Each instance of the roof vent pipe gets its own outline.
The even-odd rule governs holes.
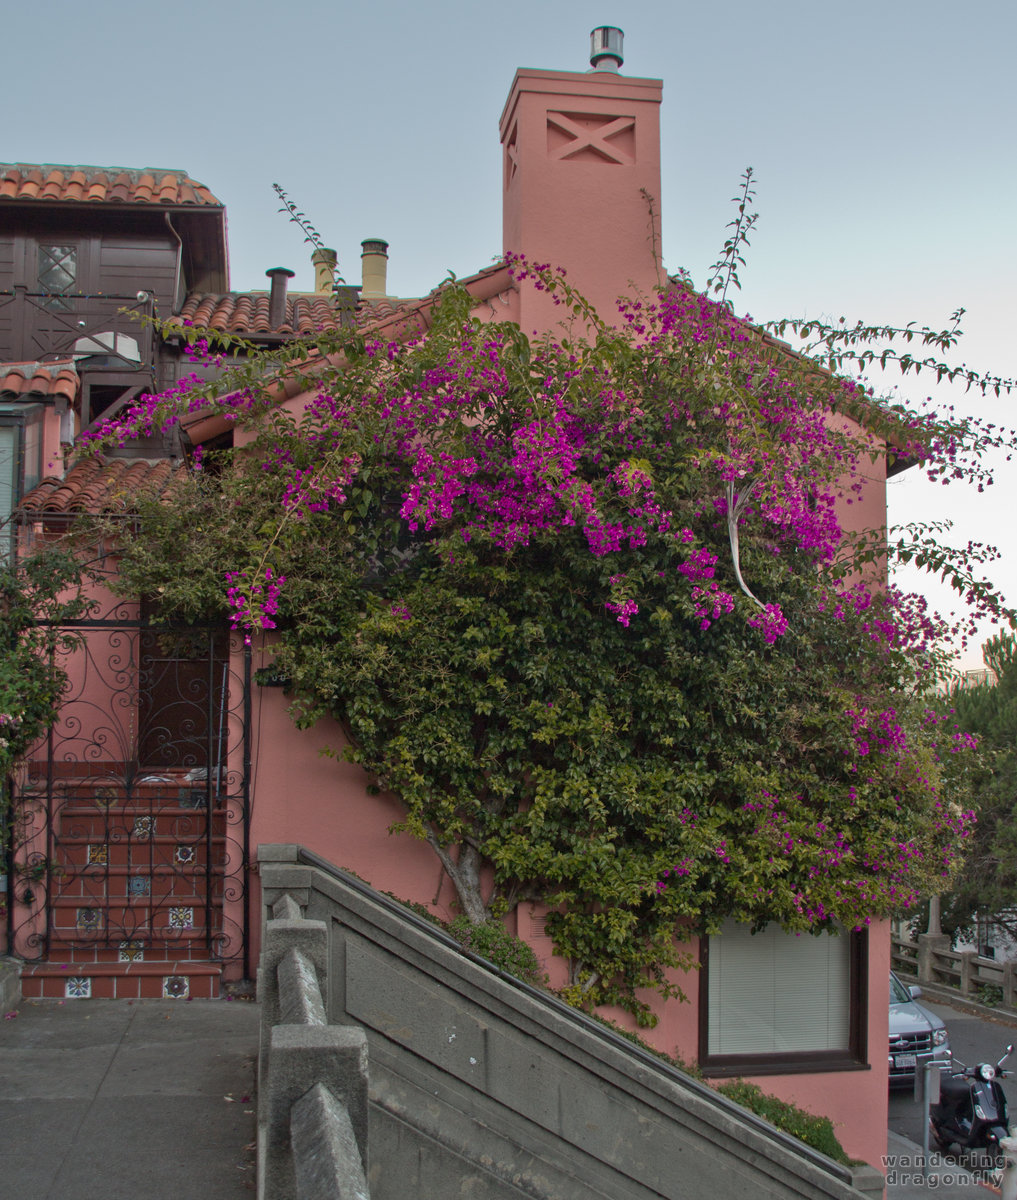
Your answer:
[[[361,298],[369,300],[386,298],[387,294],[387,278],[388,242],[382,239],[367,239],[362,242],[362,283]]]
[[[270,326],[274,331],[286,322],[286,303],[287,279],[294,277],[295,271],[282,267],[268,269],[265,274],[271,279],[271,288],[269,302],[269,318]]]
[[[326,295],[333,293],[337,266],[337,253],[333,248],[319,247],[312,253],[311,260],[315,270],[315,294]]]
[[[590,34],[591,42],[590,57],[591,71],[605,71],[618,72],[624,61],[622,51],[624,34],[620,28],[605,26],[593,29]]]

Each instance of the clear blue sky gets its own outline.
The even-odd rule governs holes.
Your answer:
[[[629,0],[623,12],[574,0],[517,0],[501,9],[472,0],[270,3],[183,2],[155,7],[107,0],[97,9],[61,0],[6,11],[3,38],[28,67],[4,99],[0,158],[19,161],[183,168],[227,204],[234,289],[263,288],[266,268],[282,264],[298,271],[292,287],[310,289],[313,277],[301,233],[278,214],[272,181],[280,181],[340,255],[340,266],[352,281],[359,279],[359,242],[372,235],[390,241],[389,289],[401,295],[421,295],[448,272],[469,275],[501,252],[498,117],[517,66],[585,70],[590,28],[607,22],[625,28],[626,74],[662,78],[664,262],[671,271],[683,266],[702,284],[721,244],[740,174],[750,164],[757,172],[759,220],[737,305],[758,320],[799,314],[945,325],[956,306],[967,307],[965,359],[973,366],[1017,376],[1014,330],[1017,247],[1013,222],[1017,181],[1013,53],[1017,38],[1015,0],[857,0],[850,5],[782,0],[695,5],[668,0]],[[913,471],[891,488],[892,521],[946,515],[958,520],[957,538],[997,541],[1007,558],[996,575],[1017,603],[1017,468],[992,489],[976,500],[920,484]],[[995,415],[1014,424],[1015,398],[991,405]],[[910,380],[903,394],[914,400],[929,389]]]

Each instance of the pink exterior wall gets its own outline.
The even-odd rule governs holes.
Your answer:
[[[101,748],[103,764],[121,764],[133,760],[136,752],[138,729],[138,697],[127,692],[129,668],[138,664],[138,632],[133,630],[94,630],[89,634],[87,653],[60,651],[56,659],[68,677],[64,695],[73,699],[61,711],[53,727],[54,737],[60,748],[59,758],[66,763],[69,771],[77,761],[89,761],[95,769],[99,763],[97,753]],[[138,619],[140,605],[120,599],[103,586],[95,585],[90,590],[93,616],[105,616],[115,611],[117,618],[127,621]],[[36,748],[32,761],[45,762],[47,748],[44,744]]]
[[[521,69],[516,74],[500,123],[503,152],[503,242],[506,252],[522,253],[532,262],[565,268],[568,281],[578,287],[609,323],[616,317],[616,300],[621,293],[649,295],[664,280],[660,272],[660,158],[659,113],[662,89],[660,80],[631,78],[605,71],[582,74]],[[555,330],[563,316],[546,294],[523,289],[519,321],[523,332]]]
[[[67,401],[61,397],[56,404],[48,406],[43,418],[42,447],[43,476],[60,472],[63,467],[63,447],[60,436],[62,421],[60,414],[60,407],[66,408]]]

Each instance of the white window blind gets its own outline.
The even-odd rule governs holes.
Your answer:
[[[16,426],[0,424],[0,561],[7,562],[11,556],[13,544],[12,529],[9,520],[17,495],[17,458],[18,430]]]
[[[842,932],[840,936],[787,934],[774,924],[753,936],[747,927],[728,920],[719,935],[710,938],[708,970],[708,1051],[709,1055],[770,1054],[850,1049],[850,938]]]

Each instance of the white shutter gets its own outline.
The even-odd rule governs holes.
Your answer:
[[[771,1054],[848,1049],[850,1032],[850,940],[848,935],[792,935],[773,925],[753,936],[747,927],[728,920],[720,935],[710,938],[708,974],[708,1054]]]
[[[13,425],[0,424],[0,561],[9,561],[12,553],[13,541],[13,532],[9,519],[17,496],[16,483],[18,428]]]

